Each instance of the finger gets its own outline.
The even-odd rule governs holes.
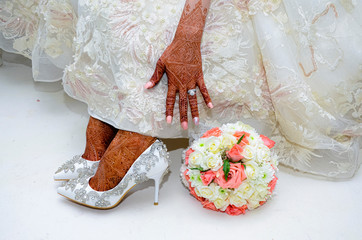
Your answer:
[[[198,86],[203,97],[205,102],[209,108],[213,108],[213,103],[212,105],[211,99],[209,95],[208,91],[204,82],[203,74],[201,72],[201,75],[198,80],[197,83]]]
[[[188,97],[189,103],[191,110],[192,117],[195,124],[196,125],[200,124],[199,123],[199,115],[197,101],[196,91],[188,91]],[[196,90],[196,85],[195,88],[192,88]]]
[[[173,113],[177,90],[175,86],[171,84],[169,84],[168,89],[166,101],[166,119],[169,124],[172,122]]]
[[[180,119],[181,125],[184,130],[186,130],[188,126],[187,125],[188,120],[187,113],[188,109],[187,100],[187,94],[186,89],[181,89],[179,92],[179,103]]]
[[[154,87],[161,79],[165,71],[165,66],[161,60],[160,58],[157,62],[155,71],[149,82],[146,83],[144,87],[147,89]]]

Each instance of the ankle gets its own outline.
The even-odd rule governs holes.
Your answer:
[[[104,153],[107,150],[105,149],[102,151],[101,152],[98,148],[98,151],[94,151],[88,150],[90,149],[86,147],[86,151],[85,149],[83,156],[82,154],[82,158],[83,158],[89,161],[99,161],[102,157]]]
[[[108,147],[111,142],[117,133],[118,130],[112,126],[108,124],[94,118],[90,117],[86,133],[86,145],[84,153],[82,156],[85,159],[92,161],[97,161],[101,159]]]
[[[120,130],[112,142],[103,156],[97,171],[94,177],[90,180],[89,184],[94,190],[99,191],[106,191],[116,187],[121,180],[125,176],[129,169],[139,156],[150,146],[156,141],[156,138],[142,135],[141,134],[124,131]]]

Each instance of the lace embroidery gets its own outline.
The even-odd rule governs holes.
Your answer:
[[[77,19],[69,0],[38,0],[32,1],[14,0],[12,1],[4,1],[0,2],[0,29],[5,39],[13,40],[13,49],[28,58],[32,58],[32,53],[36,45],[43,49],[47,55],[53,58],[59,57],[63,53],[66,48],[71,49],[73,39],[75,32],[75,26]]]
[[[252,15],[253,15],[260,11],[266,14],[272,13],[273,12],[277,9],[278,9],[282,1],[283,0],[251,0],[248,2],[249,14]]]
[[[53,58],[57,58],[64,53],[64,49],[72,49],[73,40],[75,33],[77,18],[73,8],[68,0],[42,0],[39,6],[38,12],[42,27],[41,29],[41,33],[44,37],[39,38],[39,44],[43,46],[45,53],[49,56]]]
[[[355,8],[357,4],[357,0],[339,0],[339,1],[341,4],[346,10],[346,11],[350,12]]]
[[[34,47],[35,42],[37,35],[39,20],[37,13],[37,7],[39,4],[40,0],[31,1],[15,0],[10,1],[4,1],[0,2],[0,28],[1,32],[5,39],[9,39],[14,40],[13,44],[13,48],[26,57],[31,58],[31,54]]]
[[[123,122],[131,122],[141,132],[152,135],[156,135],[165,128],[165,105],[167,88],[166,81],[162,80],[158,87],[149,91],[143,91],[143,85],[150,79],[157,61],[167,46],[172,41],[184,3],[176,2],[159,3],[142,2],[122,2],[111,8],[104,7],[97,10],[89,16],[80,16],[77,32],[75,63],[66,69],[64,80],[66,90],[74,97],[88,103],[91,112],[106,119],[117,125]],[[250,20],[241,19],[239,3],[234,2],[217,0],[212,2],[208,15],[201,45],[201,50],[205,83],[215,107],[211,116],[204,103],[201,95],[197,93],[200,120],[206,122],[211,120],[213,115],[218,115],[226,122],[236,119],[255,117],[259,119],[268,119],[272,107],[265,84],[265,76],[259,53],[253,42],[255,42]],[[178,105],[177,98],[174,113],[175,118],[173,127],[180,133]],[[113,58],[105,57],[103,53],[107,53],[112,49]],[[100,25],[96,23],[108,20],[108,24]],[[83,7],[88,8],[90,4],[85,3]],[[152,107],[148,102],[152,97]],[[157,20],[156,15],[163,16]],[[254,92],[249,92],[250,87]],[[144,66],[139,68],[134,66]]]
[[[357,50],[362,38],[351,31],[359,32],[360,27],[337,1],[270,1],[264,0],[236,1],[216,0],[211,2],[201,45],[201,51],[205,83],[215,107],[210,112],[206,109],[201,95],[197,92],[200,124],[215,126],[238,119],[254,121],[261,124],[262,128],[273,130],[274,137],[281,138],[278,151],[283,163],[309,171],[308,167],[321,160],[317,149],[338,149],[335,154],[352,151],[351,144],[359,134],[361,110],[360,102],[361,62],[348,47]],[[165,78],[156,89],[145,92],[143,87],[153,73],[157,60],[172,41],[184,3],[179,1],[121,1],[110,5],[104,0],[101,6],[94,7],[94,3],[82,3],[83,12],[79,18],[77,30],[75,61],[67,70],[64,79],[64,86],[70,95],[88,103],[90,111],[118,127],[151,135],[178,137],[182,135],[179,125],[178,102],[176,98],[174,126],[168,128],[165,123],[165,106],[167,88]],[[344,172],[323,160],[328,170],[318,169],[320,174]],[[263,28],[265,21],[272,26],[272,31]],[[354,159],[347,157],[344,161],[352,163]],[[190,133],[198,129],[190,125]],[[350,31],[344,24],[352,26]]]

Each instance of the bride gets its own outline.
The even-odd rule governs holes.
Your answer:
[[[207,129],[226,123],[240,120],[253,126],[261,133],[268,136],[276,142],[275,150],[281,163],[301,171],[330,178],[345,179],[353,176],[360,164],[359,153],[362,129],[362,51],[362,21],[360,13],[362,5],[354,1],[343,0],[337,1],[253,0],[247,1],[203,0],[108,1],[41,1],[27,2],[2,0],[0,4],[1,32],[0,44],[5,50],[17,52],[32,58],[34,79],[39,80],[59,80],[64,69],[63,82],[65,91],[71,96],[88,104],[90,119],[87,130],[87,145],[82,157],[76,157],[58,170],[55,179],[71,179],[61,193],[84,190],[111,191],[123,182],[138,157],[150,152],[149,146],[161,144],[155,137],[173,138],[187,136],[194,139]],[[76,171],[80,166],[85,166],[85,172],[96,175],[86,185]],[[84,195],[72,193],[68,197],[81,202]],[[191,116],[187,115],[188,101],[191,109]],[[78,188],[78,184],[84,184],[88,188]],[[25,10],[24,4],[29,5],[29,10]],[[175,101],[177,92],[179,101]]]

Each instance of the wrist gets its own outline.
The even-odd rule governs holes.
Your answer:
[[[203,27],[195,26],[190,26],[180,23],[176,31],[174,39],[194,42],[198,42],[201,43],[201,41],[203,33]]]

